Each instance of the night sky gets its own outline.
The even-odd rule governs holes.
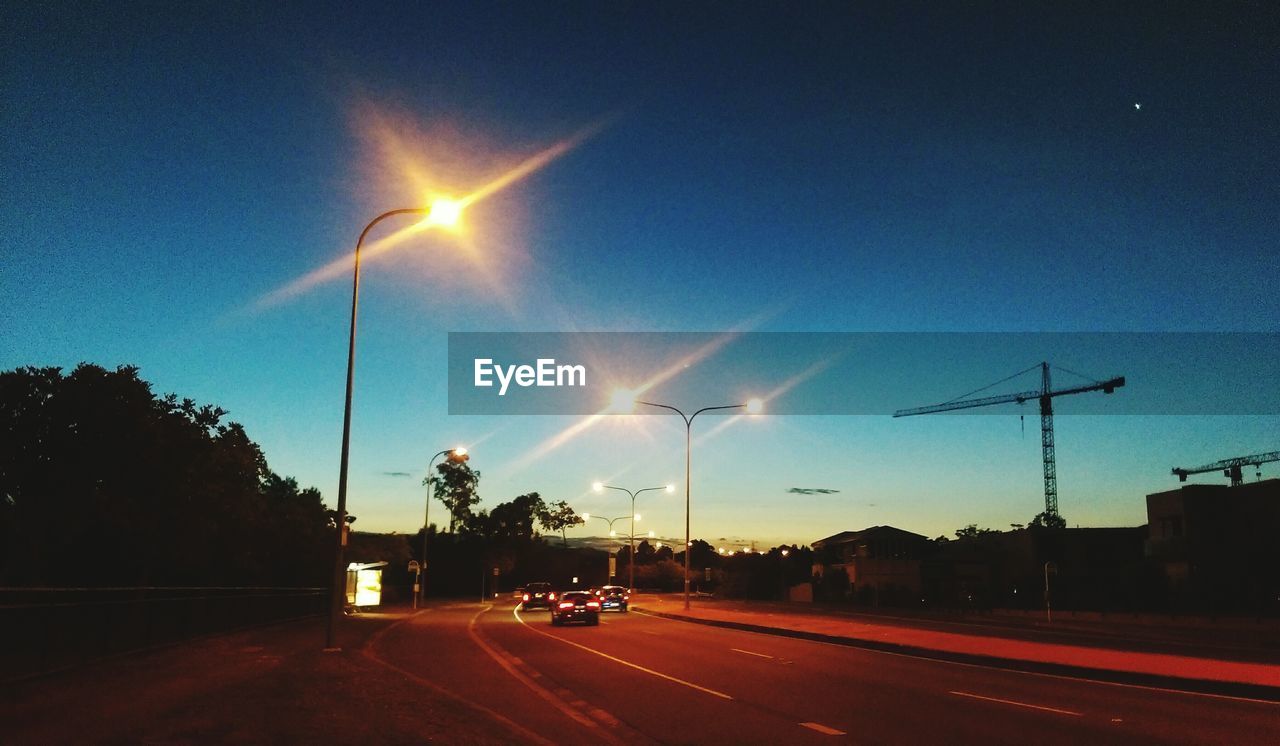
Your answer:
[[[0,367],[136,364],[157,389],[225,406],[263,448],[273,469],[336,497],[351,271],[300,286],[299,278],[348,257],[362,227],[381,211],[476,193],[542,153],[544,163],[470,205],[461,230],[416,233],[367,263],[362,280],[349,508],[363,530],[414,532],[421,524],[426,458],[459,442],[471,446],[485,507],[532,490],[599,515],[625,515],[623,500],[589,492],[596,478],[633,489],[683,481],[683,434],[674,419],[608,418],[550,447],[576,417],[447,416],[445,349],[448,331],[1278,331],[1280,13],[1269,3],[1040,4],[1036,3],[722,3],[298,4],[294,3],[15,3],[0,11],[2,118]],[[887,524],[933,536],[974,522],[1003,529],[1043,510],[1038,418],[1028,408],[1025,433],[1018,417],[765,417],[706,428],[694,454],[694,535],[713,541],[808,542],[840,531]],[[1065,400],[1057,423],[1059,507],[1071,526],[1144,524],[1144,494],[1177,486],[1168,469],[1277,448],[1280,417],[1072,416]],[[642,497],[640,528],[683,536],[683,494]],[[1015,358],[980,380],[956,380],[955,396],[1039,362]],[[753,392],[726,391],[724,401],[680,402],[691,407],[738,402]],[[839,492],[796,495],[792,486]]]

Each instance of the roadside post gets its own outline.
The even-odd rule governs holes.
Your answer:
[[[1051,561],[1047,561],[1044,566],[1044,597],[1046,609],[1046,620],[1049,625],[1052,621],[1050,583],[1049,578],[1050,574],[1057,574],[1058,570],[1057,564]]]

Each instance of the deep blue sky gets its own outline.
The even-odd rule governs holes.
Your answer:
[[[0,11],[4,50],[0,206],[4,245],[1,365],[137,364],[157,388],[224,405],[264,447],[272,467],[335,495],[349,286],[346,274],[279,305],[256,306],[262,296],[345,254],[373,214],[423,202],[422,184],[464,195],[541,150],[602,119],[608,125],[539,171],[472,207],[464,237],[425,235],[368,264],[363,291],[350,507],[364,529],[412,531],[420,521],[425,457],[458,441],[473,443],[487,506],[531,489],[597,513],[622,515],[627,508],[584,492],[594,478],[611,477],[632,488],[682,479],[681,435],[672,423],[607,423],[536,459],[528,455],[573,419],[447,417],[444,380],[446,332],[551,330],[976,331],[1276,331],[1278,266],[1280,15],[1267,4],[1075,4],[1052,11],[1023,4],[751,4],[481,4],[25,3]],[[778,417],[732,426],[695,453],[695,535],[805,541],[882,522],[933,535],[967,524],[1024,522],[1040,510],[1039,442],[1013,418]],[[1059,418],[1060,508],[1072,524],[1141,524],[1144,493],[1174,486],[1167,469],[1276,447],[1277,418]],[[654,506],[650,526],[673,537],[684,517],[675,503]],[[1037,362],[1018,359],[982,380],[955,382],[958,395]],[[802,499],[784,492],[789,486],[839,488],[838,495]]]

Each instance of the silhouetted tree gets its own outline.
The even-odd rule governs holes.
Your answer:
[[[538,519],[541,526],[550,531],[559,531],[562,535],[562,544],[567,547],[567,538],[566,533],[567,528],[584,523],[583,519],[576,514],[572,507],[562,500],[545,507]]]
[[[538,519],[547,509],[538,492],[531,492],[517,497],[509,502],[501,503],[493,508],[489,513],[491,529],[488,535],[492,538],[513,540],[519,542],[530,542],[537,536],[535,526]]]
[[[298,489],[296,482],[272,473],[262,452],[238,423],[222,423],[226,410],[170,395],[158,398],[134,367],[122,366],[113,371],[83,363],[65,376],[60,368],[24,368],[0,373],[0,582],[8,584],[89,585],[118,584],[318,584],[324,582],[327,536],[325,512],[318,491]]]
[[[1047,512],[1041,512],[1030,522],[1029,526],[1033,528],[1040,528],[1061,529],[1066,528],[1066,522],[1064,518],[1057,514],[1051,514]]]
[[[975,524],[969,524],[963,528],[955,531],[956,539],[966,539],[975,538],[980,536],[1001,533],[997,530],[988,528],[980,528]]]
[[[447,459],[436,466],[437,473],[424,479],[424,486],[430,484],[435,498],[442,502],[450,514],[450,532],[455,531],[459,525],[465,525],[473,506],[479,502],[478,485],[481,475],[479,471],[472,470],[467,462]]]
[[[636,561],[637,565],[650,564],[655,561],[656,551],[646,540],[642,540],[636,547]]]
[[[692,539],[690,566],[697,568],[709,566],[719,566],[720,558],[714,547],[703,539]],[[675,557],[676,561],[683,564],[684,558],[684,552],[676,552]]]

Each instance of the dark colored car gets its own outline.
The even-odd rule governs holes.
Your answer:
[[[626,587],[611,585],[602,587],[597,593],[601,603],[601,610],[616,609],[624,613],[628,611],[629,593]]]
[[[581,621],[589,625],[598,625],[601,602],[599,598],[591,593],[583,591],[571,591],[563,594],[560,598],[551,608],[551,623],[554,627],[575,621]]]
[[[548,582],[537,582],[527,584],[522,595],[521,609],[542,608],[551,608],[558,596]]]

